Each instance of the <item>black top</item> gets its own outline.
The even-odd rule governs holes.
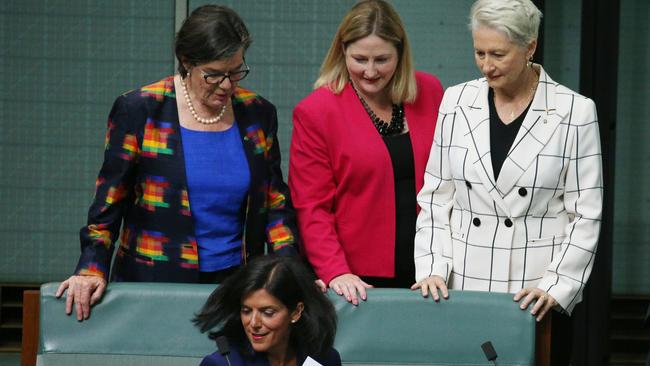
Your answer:
[[[395,185],[396,230],[395,243],[395,278],[362,277],[363,280],[376,287],[409,288],[415,281],[415,272],[413,255],[416,220],[416,211],[415,170],[412,146],[409,133],[390,136],[382,136],[391,158]]]
[[[495,179],[498,179],[499,174],[503,164],[513,143],[527,113],[530,107],[531,101],[523,112],[513,121],[509,124],[505,124],[500,118],[496,110],[494,99],[494,93],[492,88],[490,88],[488,94],[490,122],[490,141],[491,159],[493,167]]]

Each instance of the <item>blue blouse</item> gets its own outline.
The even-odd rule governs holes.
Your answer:
[[[210,272],[229,268],[240,264],[243,226],[243,209],[250,185],[250,171],[236,123],[226,131],[197,131],[181,127],[181,134],[183,141],[189,201],[195,224],[195,232],[199,255],[199,271]]]

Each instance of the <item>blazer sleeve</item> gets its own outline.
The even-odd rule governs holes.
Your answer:
[[[564,310],[570,313],[581,298],[583,290],[592,269],[597,246],[601,222],[603,195],[601,150],[596,108],[592,100],[585,98],[585,103],[573,103],[582,109],[572,111],[569,118],[577,122],[567,121],[577,125],[571,146],[564,191],[564,207],[571,219],[565,230],[565,237],[559,254],[554,257],[538,287],[546,291],[557,300]]]
[[[271,109],[270,122],[267,134],[267,140],[269,176],[269,182],[266,199],[268,212],[268,221],[266,229],[267,242],[269,243],[271,252],[283,255],[292,255],[297,253],[297,241],[295,212],[291,200],[289,189],[283,178],[281,167],[281,155],[277,135],[278,124],[277,119],[277,113],[275,107],[271,105]]]
[[[327,284],[336,276],[351,272],[347,262],[335,228],[334,203],[336,184],[324,131],[323,111],[312,107],[306,107],[301,103],[293,111],[293,130],[290,151],[290,162],[289,183],[293,196],[298,218],[298,224],[302,239],[304,252],[319,278]]]
[[[453,99],[449,90],[444,94],[434,135],[434,139],[425,171],[424,184],[417,197],[418,203],[421,209],[417,217],[414,250],[416,281],[420,281],[428,276],[437,275],[443,278],[447,282],[452,269],[452,243],[450,227],[450,215],[452,210],[455,188],[450,169],[449,151],[451,144],[452,131],[454,124],[455,113]]]
[[[231,364],[218,352],[213,352],[215,353],[205,356],[199,366],[228,366]],[[242,363],[240,362],[233,362],[232,365],[242,365]]]
[[[107,280],[115,242],[118,238],[122,219],[129,200],[133,200],[134,182],[134,169],[140,150],[135,129],[136,121],[147,117],[143,109],[129,108],[127,96],[123,95],[117,98],[109,115],[103,164],[96,181],[96,192],[89,210],[87,224],[80,231],[81,255],[75,271],[76,275],[92,275],[102,277]]]
[[[342,364],[341,360],[340,355],[337,350],[333,349],[332,349],[326,362],[325,363],[326,366],[341,366]]]

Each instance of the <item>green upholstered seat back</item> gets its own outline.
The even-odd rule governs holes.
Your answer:
[[[101,302],[93,307],[90,319],[78,323],[75,315],[65,316],[65,300],[53,297],[59,283],[51,283],[41,286],[40,333],[38,365],[198,365],[202,357],[215,351],[215,345],[191,323],[192,317],[201,307],[215,286],[211,285],[157,283],[110,283]]]
[[[370,289],[369,300],[356,307],[347,303],[330,291],[330,298],[334,303],[339,319],[335,346],[339,351],[345,365],[489,365],[479,346],[486,340],[491,340],[499,356],[499,365],[534,365],[535,322],[528,312],[518,311],[509,294],[466,292],[451,292],[450,300],[437,303],[423,298],[416,292],[398,289]],[[192,325],[191,320],[215,286],[190,284],[110,283],[102,302],[94,306],[90,320],[77,322],[75,316],[64,315],[65,300],[53,297],[58,284],[52,283],[41,286],[40,342],[38,364],[43,366],[64,365],[197,365],[204,355],[214,352],[214,343]]]
[[[368,296],[369,300],[355,307],[343,302],[339,297],[335,303],[339,320],[336,345],[346,365],[491,365],[484,356],[480,345],[487,341],[491,341],[498,354],[499,365],[534,365],[535,339],[535,319],[527,312],[519,310],[509,294],[451,291],[449,300],[436,303],[431,298],[423,299],[419,292],[391,289],[370,289]]]

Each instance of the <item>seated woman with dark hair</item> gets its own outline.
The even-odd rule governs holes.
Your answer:
[[[205,357],[201,366],[256,365],[302,365],[308,357],[325,366],[341,365],[340,356],[333,346],[336,329],[336,312],[330,301],[315,285],[313,276],[296,257],[283,257],[271,255],[256,258],[247,265],[240,268],[212,293],[194,321],[203,333],[217,326],[222,326],[221,330],[210,333],[210,338],[215,339],[220,336],[226,336],[232,348],[228,359],[217,352]]]

